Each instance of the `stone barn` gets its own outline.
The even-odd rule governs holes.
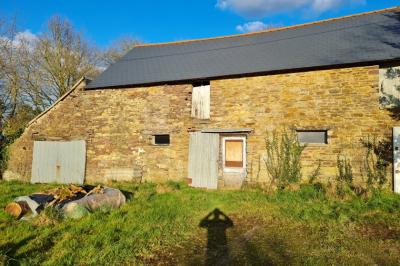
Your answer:
[[[147,181],[188,180],[195,187],[215,188],[223,186],[239,186],[244,182],[266,182],[269,177],[265,168],[265,138],[270,133],[283,127],[297,132],[299,141],[307,144],[302,156],[303,176],[307,177],[320,163],[320,177],[323,181],[336,176],[337,155],[344,155],[351,160],[355,174],[361,181],[361,169],[364,151],[360,140],[375,135],[385,147],[390,166],[397,157],[397,146],[391,145],[398,137],[400,97],[400,8],[393,8],[306,24],[239,35],[167,43],[138,45],[116,63],[112,65],[93,81],[83,78],[50,108],[30,122],[23,134],[11,147],[6,179],[17,179],[35,182],[77,182],[100,183],[110,181]],[[394,186],[399,189],[399,179],[394,173]]]

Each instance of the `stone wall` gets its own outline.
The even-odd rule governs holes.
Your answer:
[[[204,128],[254,128],[253,132],[248,136],[247,154],[248,179],[253,180],[265,181],[267,177],[263,161],[265,147],[264,140],[268,132],[282,128],[305,129],[328,129],[329,139],[327,145],[308,145],[303,156],[304,175],[310,174],[321,160],[321,176],[326,179],[336,175],[336,158],[339,153],[346,154],[353,162],[356,173],[362,160],[360,138],[373,135],[390,140],[393,125],[400,125],[399,121],[392,119],[390,111],[379,108],[379,66],[369,66],[250,77],[215,80],[211,80],[211,120],[198,120],[191,118],[191,85],[171,85],[134,88],[91,90],[77,89],[52,109],[27,128],[23,135],[12,145],[8,170],[8,176],[28,180],[30,175],[33,140],[54,139],[84,139],[87,143],[87,153],[86,182],[104,182],[111,179],[123,180],[142,179],[156,181],[179,180],[187,177],[187,170],[189,131]],[[171,146],[152,146],[152,134],[167,133],[171,135]]]
[[[355,174],[359,176],[364,150],[359,139],[375,136],[391,142],[392,130],[393,125],[400,125],[400,121],[393,120],[390,112],[381,108],[379,104],[379,66],[374,66],[315,71],[235,79],[220,80],[212,82],[212,120],[215,127],[248,127],[256,129],[248,139],[248,179],[265,181],[267,175],[265,170],[264,157],[265,138],[268,132],[285,128],[313,130],[328,129],[328,144],[310,144],[305,150],[303,157],[304,176],[308,175],[315,170],[320,160],[321,166],[321,174],[323,178],[334,178],[336,174],[336,165],[338,153],[351,158]]]

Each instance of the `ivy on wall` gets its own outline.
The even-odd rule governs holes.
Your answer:
[[[381,106],[385,108],[396,108],[400,107],[400,67],[391,67],[385,68],[380,69],[380,94],[379,101]]]

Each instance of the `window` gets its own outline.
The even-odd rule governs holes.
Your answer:
[[[154,135],[153,138],[153,144],[156,145],[170,145],[170,135],[168,134],[162,134],[158,135]]]
[[[210,117],[210,83],[208,82],[199,82],[193,84],[192,97],[192,102],[191,117],[201,119],[209,119]]]
[[[300,143],[320,144],[328,144],[328,139],[327,130],[297,130],[298,139]]]

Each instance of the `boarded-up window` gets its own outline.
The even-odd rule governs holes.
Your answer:
[[[325,130],[297,130],[298,138],[299,142],[302,143],[310,143],[323,144],[327,144],[327,131]]]
[[[210,117],[210,85],[206,83],[202,83],[204,84],[194,84],[193,86],[192,97],[192,103],[191,116],[195,118],[202,119],[209,119]]]
[[[225,167],[243,167],[243,140],[226,140],[225,143]]]

